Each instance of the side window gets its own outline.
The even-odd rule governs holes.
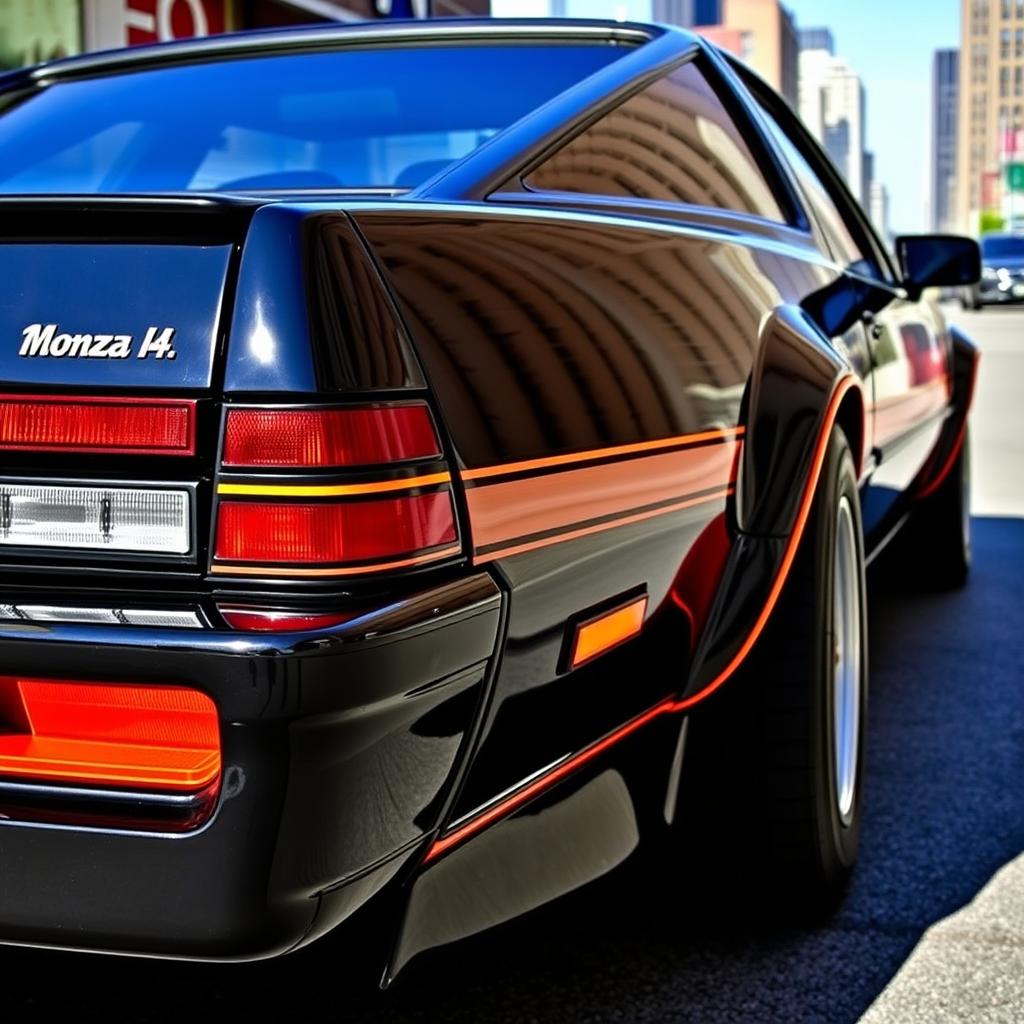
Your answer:
[[[795,175],[808,205],[812,210],[837,259],[849,270],[870,277],[886,277],[869,247],[860,243],[856,236],[862,233],[855,225],[851,225],[843,215],[837,202],[796,143],[770,112],[755,98],[769,130]]]
[[[693,62],[678,67],[598,120],[534,169],[524,179],[531,190],[583,193],[598,196],[625,197],[702,206],[753,214],[778,222],[786,221],[775,198],[731,116]]]

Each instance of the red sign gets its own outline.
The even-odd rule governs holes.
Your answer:
[[[226,0],[124,0],[124,19],[125,41],[130,45],[150,43],[210,35],[223,32],[226,28]]]
[[[984,172],[982,176],[982,202],[981,204],[983,209],[993,209],[997,208],[999,204],[1000,184],[1000,174],[997,170],[993,172]]]

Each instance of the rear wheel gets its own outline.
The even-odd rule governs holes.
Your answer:
[[[774,902],[782,901],[786,907],[818,910],[831,907],[843,889],[856,858],[859,837],[867,692],[867,639],[862,529],[856,475],[847,439],[838,428],[833,434],[801,546],[779,601],[764,632],[737,677],[724,686],[720,698],[694,717],[684,805],[693,833],[715,844],[714,860]]]

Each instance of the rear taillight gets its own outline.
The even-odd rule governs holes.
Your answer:
[[[0,450],[118,454],[191,455],[195,453],[195,424],[196,404],[194,400],[15,395],[0,395]]]
[[[460,552],[450,476],[430,411],[422,401],[313,409],[275,408],[232,408],[227,411],[213,548],[213,573],[283,576],[344,576],[385,571],[450,558]]]
[[[237,630],[269,632],[283,632],[322,629],[340,625],[357,616],[358,612],[309,613],[255,608],[223,607],[218,606],[218,610],[228,625]]]
[[[0,677],[0,779],[69,784],[94,787],[197,793],[208,789],[219,778],[221,767],[219,728],[215,705],[204,693],[184,687],[122,684]]]
[[[357,408],[320,409],[229,409],[226,419],[223,464],[234,467],[349,467],[438,458],[441,454],[429,409],[421,403]]]
[[[347,503],[263,502],[222,501],[219,510],[216,541],[217,557],[232,560],[281,563],[345,563],[396,558],[441,545],[450,545],[457,540],[449,493],[442,492]]]

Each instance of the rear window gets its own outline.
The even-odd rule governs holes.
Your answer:
[[[624,54],[623,46],[603,45],[476,45],[357,49],[189,64],[57,83],[21,96],[0,97],[0,193],[92,193],[388,187],[414,187],[560,92]]]

